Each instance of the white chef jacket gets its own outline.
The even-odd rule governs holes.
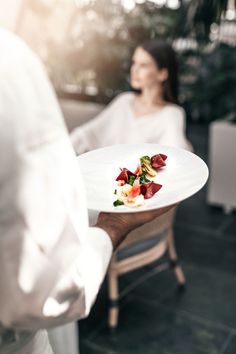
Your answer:
[[[112,252],[112,244],[106,232],[98,228],[89,228],[84,187],[75,157],[54,92],[39,60],[21,40],[5,30],[0,29],[0,200],[0,337],[2,329],[9,327],[20,332],[25,329],[29,333],[41,328],[50,328],[86,316],[94,301],[108,266]]]

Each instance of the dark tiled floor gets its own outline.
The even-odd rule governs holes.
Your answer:
[[[230,335],[228,342],[226,344],[224,354],[232,354],[236,353],[236,337],[232,335],[231,337]]]
[[[170,269],[158,274],[159,261],[147,267],[128,274],[122,277],[120,283],[121,289],[142,275],[144,281],[127,294],[121,302],[120,321],[116,334],[110,334],[106,326],[107,310],[106,281],[104,284],[89,318],[80,322],[80,346],[81,354],[230,354],[236,354],[236,220],[235,213],[231,215],[225,215],[220,208],[207,207],[206,201],[207,185],[201,192],[179,205],[176,219],[175,232],[176,245],[187,280],[187,291],[181,294],[176,291],[176,282],[173,274]],[[189,126],[188,134],[194,146],[195,152],[207,162],[207,129],[203,126]]]
[[[217,348],[221,348],[224,344],[227,333],[225,329],[213,327],[203,321],[194,319],[182,313],[169,310],[155,304],[149,303],[149,301],[141,301],[133,297],[123,308],[122,315],[120,319],[118,334],[112,337],[105,326],[96,335],[91,337],[86,343],[93,342],[100,348],[105,349],[105,353],[113,352],[118,354],[119,353],[147,354],[158,353],[162,354],[169,353],[181,354],[185,352],[189,353],[193,347],[195,353],[199,354],[206,353],[217,353]]]

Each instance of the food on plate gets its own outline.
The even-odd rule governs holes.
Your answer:
[[[120,168],[120,172],[116,179],[117,187],[114,193],[117,198],[113,204],[116,207],[121,205],[125,205],[131,207],[137,207],[141,206],[145,204],[145,199],[149,199],[153,197],[162,187],[162,185],[157,183],[153,180],[157,175],[159,170],[166,166],[166,162],[167,156],[163,154],[157,154],[150,157],[148,156],[142,156],[136,169],[134,172],[132,172],[126,168]]]

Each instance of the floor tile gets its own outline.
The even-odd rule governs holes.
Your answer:
[[[236,213],[233,213],[230,217],[230,218],[229,222],[227,226],[223,231],[223,235],[230,235],[234,237],[236,241]]]
[[[161,304],[170,309],[180,311],[185,311],[193,315],[216,324],[236,329],[236,276],[232,276],[221,272],[212,271],[189,264],[184,263],[183,268],[187,281],[186,291],[180,295],[175,291],[176,287],[176,283],[171,271],[156,275],[142,283],[142,284],[132,291],[133,298],[140,298],[153,301],[151,303]],[[131,282],[131,275],[125,280]]]
[[[107,287],[107,284],[105,280],[100,290],[96,301],[92,308],[88,318],[79,321],[79,332],[80,338],[87,339],[93,333],[99,330],[99,328],[107,323],[108,309]]]
[[[135,300],[133,300],[123,308],[121,312],[119,328],[117,329],[117,333],[112,335],[104,328],[91,339],[96,345],[105,349],[110,353],[119,354],[184,354],[201,354],[205,353],[212,354],[219,354],[219,351],[228,335],[227,331],[207,325],[203,322],[199,322],[176,313],[167,311],[152,305]]]
[[[109,351],[103,350],[103,348],[97,346],[92,343],[84,341],[81,341],[80,346],[80,354],[112,354],[112,351]]]
[[[123,275],[120,279],[119,286],[120,284],[120,290],[122,291],[138,280],[136,279],[143,279],[143,282],[134,288],[129,292],[132,297],[139,296],[146,299],[154,300],[157,304],[160,303],[170,296],[178,296],[177,282],[172,270],[169,269],[159,273],[159,272],[155,273],[155,269],[159,270],[158,269],[158,265],[163,261],[159,262],[156,262],[148,267],[142,268],[130,273]],[[146,274],[146,279],[144,278]]]
[[[227,346],[222,354],[235,354],[236,352],[236,333],[231,339]]]
[[[186,224],[191,226],[192,228],[197,227],[205,228],[213,231],[217,231],[217,230],[225,220],[226,217],[223,212],[221,208],[217,208],[211,207],[206,204],[205,197],[203,194],[197,194],[192,197],[186,200],[179,205],[177,210],[176,219],[176,224]]]
[[[182,227],[177,226],[175,229],[176,248],[180,259],[193,263],[200,266],[204,266],[227,273],[236,274],[236,243],[227,242],[223,239],[215,238],[208,234],[200,231],[191,230],[190,227],[188,230]]]

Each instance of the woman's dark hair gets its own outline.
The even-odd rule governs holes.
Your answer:
[[[176,55],[174,50],[169,44],[162,40],[148,40],[139,46],[151,55],[155,61],[159,69],[167,69],[168,73],[168,77],[166,81],[164,81],[163,86],[163,98],[168,102],[178,104],[178,67]]]

